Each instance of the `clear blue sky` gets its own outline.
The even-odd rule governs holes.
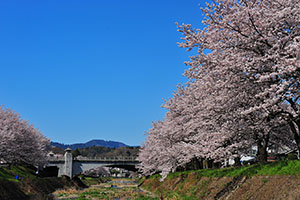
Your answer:
[[[190,54],[177,46],[181,36],[176,27],[175,22],[192,24],[199,27],[203,16],[200,10],[200,4],[205,5],[203,0],[168,0],[164,1],[154,0],[149,1],[133,0],[32,0],[0,1],[0,66],[1,72],[0,85],[0,103],[20,113],[24,119],[28,120],[47,137],[54,141],[66,143],[84,142],[94,139],[116,140],[131,145],[140,145],[145,139],[144,134],[151,126],[151,122],[163,118],[165,111],[161,106],[163,102],[162,98],[170,98],[177,84],[186,80],[181,76],[186,68],[184,64]]]

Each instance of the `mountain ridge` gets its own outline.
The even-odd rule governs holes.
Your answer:
[[[85,143],[81,143],[67,144],[56,142],[51,141],[50,145],[55,147],[59,147],[63,149],[70,148],[73,150],[77,149],[78,148],[85,148],[95,146],[101,146],[110,148],[114,148],[127,147],[130,145],[127,145],[121,142],[115,141],[108,141],[100,139],[94,139]]]

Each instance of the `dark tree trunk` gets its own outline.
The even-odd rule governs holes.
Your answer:
[[[202,164],[201,159],[195,158],[193,158],[190,163],[190,169],[193,170],[201,169],[202,168]]]
[[[267,150],[269,135],[267,135],[267,136],[261,139],[258,139],[257,144],[258,149],[257,156],[257,161],[260,163],[266,163],[267,161],[267,157],[268,155]]]
[[[185,170],[194,170],[201,169],[203,168],[202,163],[202,159],[199,159],[195,157],[196,158],[193,158],[190,162],[185,165]]]
[[[241,158],[240,157],[236,157],[235,159],[234,157],[234,166],[241,166],[241,160],[240,162]]]
[[[266,163],[267,161],[267,155],[268,157],[267,149],[269,142],[269,140],[270,132],[266,133],[262,134],[264,135],[257,134],[255,140],[256,138],[257,146],[257,161],[260,163]],[[264,130],[260,130],[262,131]],[[264,132],[260,132],[262,133]]]
[[[290,118],[291,121],[288,122],[291,130],[294,136],[294,139],[296,143],[298,152],[298,159],[300,159],[300,127],[300,123],[299,114],[295,119],[292,114],[289,114]],[[298,112],[298,106],[299,106],[297,102],[299,98],[298,96],[295,101],[291,99],[288,101],[295,112]]]
[[[202,169],[203,169],[202,163],[202,159],[194,158],[192,159],[191,160],[191,161],[183,166],[180,166],[176,168],[177,173],[179,171],[193,170]]]
[[[208,162],[208,168],[213,168],[213,166],[214,160],[209,159]]]
[[[296,121],[295,123],[293,122],[289,122],[289,125],[292,132],[294,136],[294,139],[296,143],[298,152],[298,160],[300,157],[300,137],[298,132],[297,129],[298,128],[299,131],[300,129],[299,130],[300,126],[300,123],[298,119],[298,124]],[[296,123],[296,125],[294,124]],[[297,124],[297,128],[296,127]]]

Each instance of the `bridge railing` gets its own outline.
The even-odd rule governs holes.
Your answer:
[[[84,157],[78,157],[74,158],[74,160],[85,161],[137,161],[136,158],[138,157],[96,157],[92,158]]]
[[[72,159],[75,161],[104,161],[117,162],[115,161],[123,162],[127,162],[131,161],[133,162],[137,162],[137,157],[132,156],[128,157],[96,157],[92,158],[79,156]],[[48,157],[48,161],[53,162],[63,161],[66,159],[63,157]]]
[[[56,157],[52,156],[47,158],[48,160],[48,161],[52,162],[50,161],[65,161],[65,158],[63,157]]]

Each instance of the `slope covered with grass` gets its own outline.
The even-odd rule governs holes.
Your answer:
[[[47,199],[49,194],[53,192],[59,188],[69,187],[73,186],[74,187],[79,186],[76,184],[76,180],[71,181],[65,177],[48,177],[44,178],[40,177],[35,174],[36,169],[34,167],[28,166],[14,165],[9,166],[0,166],[0,200],[20,199],[25,200],[29,199],[32,200],[36,200]]]
[[[289,161],[284,161],[276,162],[265,164],[257,164],[248,166],[236,167],[232,167],[217,169],[203,169],[195,171],[178,172],[169,174],[169,177],[175,176],[179,174],[185,174],[194,173],[196,172],[199,176],[212,177],[222,177],[226,176],[231,177],[246,176],[267,175],[295,175],[300,174],[300,161],[298,160],[293,160]]]
[[[259,164],[248,166],[224,168],[220,169],[206,169],[172,173],[162,182],[158,181],[161,177],[157,175],[152,176],[144,180],[142,187],[157,194],[165,199],[227,199],[281,199],[279,198],[286,199],[300,199],[300,191],[297,187],[300,183],[300,161],[295,160],[293,161],[284,161],[265,164]]]

